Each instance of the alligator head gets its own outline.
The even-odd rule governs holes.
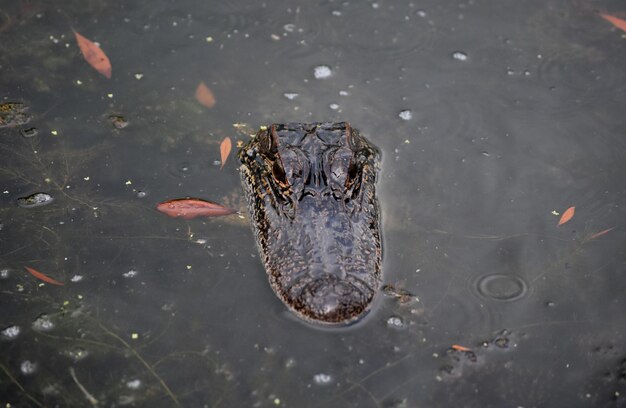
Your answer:
[[[347,123],[275,124],[263,129],[239,151],[241,175],[255,236],[270,283],[278,297],[295,313],[306,320],[324,324],[346,324],[358,320],[368,312],[381,281],[381,263],[382,251],[378,204],[375,194],[375,182],[377,171],[378,150]]]

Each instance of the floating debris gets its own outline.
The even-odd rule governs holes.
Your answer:
[[[315,78],[318,79],[326,79],[332,76],[333,73],[331,68],[329,66],[325,65],[320,65],[315,67],[313,73]]]
[[[31,120],[32,116],[26,112],[29,108],[28,106],[22,103],[16,102],[6,102],[0,104],[0,128],[9,127],[13,127],[26,124]]]
[[[122,129],[126,128],[129,124],[129,122],[121,115],[113,114],[108,117],[109,120],[113,125],[116,129]]]
[[[17,206],[24,208],[32,208],[42,206],[50,203],[55,199],[51,195],[43,192],[38,192],[25,197],[19,198],[16,200]]]
[[[31,127],[33,128],[23,129],[20,132],[22,136],[26,138],[30,138],[36,136],[39,132],[37,128]]]
[[[395,298],[399,303],[404,304],[415,301],[419,302],[419,298],[410,292],[405,289],[401,288],[397,288],[390,284],[387,284],[382,287],[383,294],[387,296]]]
[[[316,384],[319,385],[326,385],[331,383],[332,379],[333,378],[329,375],[324,373],[321,373],[314,375],[313,379]]]
[[[299,94],[295,92],[285,92],[284,91],[283,96],[289,100],[293,100],[299,96]]]
[[[21,363],[20,368],[22,374],[27,375],[33,374],[37,369],[37,363],[32,362],[28,360],[26,360]]]
[[[80,347],[78,347],[73,349],[64,351],[64,354],[71,359],[76,362],[81,360],[88,356],[90,352]]]
[[[468,54],[465,53],[461,51],[456,51],[452,54],[452,58],[459,61],[466,61],[468,58]]]
[[[407,121],[412,119],[413,115],[411,110],[406,109],[399,112],[398,116],[403,120]]]
[[[388,327],[396,329],[403,329],[405,326],[405,324],[401,317],[396,316],[392,316],[388,318],[386,322]]]
[[[1,331],[0,330],[0,334],[4,339],[8,340],[12,340],[16,338],[20,334],[21,330],[22,329],[18,326],[14,325],[7,327]]]
[[[132,269],[127,272],[123,273],[123,277],[126,278],[131,278],[135,277],[138,273],[138,271],[134,269]]]
[[[50,319],[48,315],[44,314],[42,314],[32,323],[32,327],[34,330],[41,331],[49,331],[53,329],[55,325]]]
[[[236,212],[235,210],[228,208],[216,203],[205,200],[192,198],[187,198],[183,199],[174,199],[163,202],[157,205],[156,209],[161,212],[171,217],[181,217],[187,220],[202,216],[212,217],[213,216],[223,216],[232,214]]]

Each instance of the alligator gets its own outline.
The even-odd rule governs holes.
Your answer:
[[[377,148],[346,122],[303,123],[276,124],[261,128],[255,136],[239,150],[241,177],[254,234],[271,287],[287,307],[303,320],[324,325],[346,325],[358,321],[368,313],[381,284],[382,245],[378,202],[374,191],[380,154]]]

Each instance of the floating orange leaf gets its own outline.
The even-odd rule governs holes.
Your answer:
[[[215,107],[216,101],[213,92],[203,83],[205,82],[200,82],[196,89],[195,96],[196,100],[203,105],[209,108]]]
[[[566,223],[573,218],[573,217],[575,213],[575,207],[573,206],[567,209],[562,215],[557,225],[558,226],[559,226]]]
[[[111,78],[112,67],[108,58],[101,48],[78,32],[74,31],[75,37],[83,56],[88,63],[101,74],[107,78]]]
[[[611,230],[615,228],[616,227],[613,227],[609,228],[594,234],[590,237],[590,239],[594,239],[606,234],[607,233],[611,231]]]
[[[454,344],[450,347],[455,350],[460,351],[466,352],[471,351],[471,349],[460,345]]]
[[[63,283],[58,281],[32,268],[25,266],[25,270],[27,271],[35,277],[45,282],[55,285],[63,286],[65,284]]]
[[[611,23],[616,27],[626,32],[626,20],[620,19],[620,18],[609,15],[608,14],[600,13],[600,16]]]
[[[195,198],[182,198],[178,199],[168,200],[157,205],[156,209],[161,212],[171,217],[180,217],[184,219],[191,219],[202,216],[222,216],[232,214],[236,212],[235,210],[228,208],[217,203]]]
[[[221,167],[222,169],[231,151],[232,145],[231,140],[228,136],[221,142],[220,147],[221,163]]]

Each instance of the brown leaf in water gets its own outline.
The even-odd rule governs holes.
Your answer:
[[[205,82],[200,82],[196,89],[195,96],[196,100],[203,105],[209,108],[215,107],[216,101],[213,92],[203,83]]]
[[[104,51],[91,41],[74,30],[76,40],[84,58],[89,64],[101,74],[107,78],[111,79],[111,74],[112,68],[109,60]]]
[[[566,223],[572,219],[575,213],[575,207],[573,206],[567,209],[562,215],[557,225],[558,226],[559,226]]]
[[[25,266],[25,270],[27,271],[35,277],[43,281],[54,285],[62,286],[65,284],[63,283],[58,281],[32,268]]]
[[[591,235],[590,239],[594,239],[606,234],[607,233],[614,229],[616,227],[612,227],[610,228],[609,228],[599,232],[592,235]]]
[[[231,140],[228,136],[221,142],[220,147],[221,165],[220,170],[224,165],[231,151],[232,145]]]
[[[600,13],[600,16],[611,23],[616,27],[620,29],[625,32],[626,32],[626,20],[617,17],[602,13]]]
[[[159,211],[171,217],[180,217],[187,220],[203,216],[211,217],[228,215],[236,212],[235,210],[228,208],[217,203],[195,198],[180,198],[166,201],[158,204],[156,208]]]
[[[450,347],[453,349],[459,351],[465,351],[463,352],[471,351],[471,349],[460,345],[454,344]]]

